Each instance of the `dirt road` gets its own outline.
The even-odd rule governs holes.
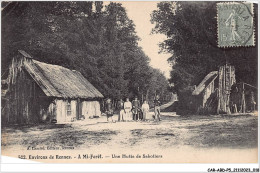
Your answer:
[[[28,146],[38,148],[43,146],[64,147],[71,147],[75,150],[90,151],[99,151],[100,149],[108,151],[122,151],[126,152],[137,151],[167,151],[173,149],[182,149],[186,148],[199,150],[210,149],[257,149],[257,137],[258,117],[249,115],[231,116],[220,116],[191,116],[187,117],[173,116],[163,116],[162,121],[158,122],[151,121],[145,122],[125,122],[107,123],[105,117],[97,119],[87,120],[87,124],[83,121],[79,121],[67,124],[53,125],[44,125],[17,127],[2,127],[2,151],[7,152],[16,150],[26,150]]]

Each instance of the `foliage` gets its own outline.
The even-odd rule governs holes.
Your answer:
[[[36,59],[45,62],[64,66],[68,68],[78,70],[106,97],[117,99],[126,97],[143,96],[148,98],[152,98],[157,90],[161,93],[168,94],[167,89],[168,83],[165,77],[158,70],[152,69],[149,65],[149,59],[137,44],[139,39],[135,31],[135,26],[132,20],[129,19],[125,10],[120,3],[110,3],[104,7],[103,2],[96,1],[94,2],[74,1],[58,2],[50,1],[48,2],[13,2],[6,6],[2,12],[2,74],[6,71],[12,58],[17,54],[18,49],[24,50],[30,54]]]
[[[217,48],[217,33],[216,2],[159,2],[156,9],[151,15],[151,21],[155,24],[154,33],[159,33],[164,34],[168,37],[160,45],[161,51],[170,53],[173,55],[168,60],[174,64],[171,74],[171,82],[175,83],[175,89],[179,90],[190,85],[198,85],[202,78],[208,73],[219,68],[218,66],[223,65],[227,62],[235,66],[238,81],[243,81],[255,85],[257,84],[257,46],[251,47],[227,48]],[[257,6],[255,3],[255,21],[257,21]]]
[[[190,101],[185,101],[183,94],[190,93],[194,85],[198,85],[201,81],[209,72],[217,70],[219,66],[229,63],[235,66],[236,72],[236,79],[238,83],[242,81],[252,85],[257,86],[257,46],[249,47],[219,48],[217,46],[217,19],[216,2],[159,2],[156,11],[155,9],[151,15],[151,22],[155,24],[153,31],[153,33],[158,33],[166,35],[168,37],[160,44],[161,52],[166,52],[173,55],[167,60],[173,64],[171,74],[170,82],[174,84],[173,90],[178,92],[179,97],[180,105],[187,108]],[[257,4],[254,4],[254,17],[256,25],[254,30],[257,30]],[[255,38],[257,38],[257,34],[256,32]]]

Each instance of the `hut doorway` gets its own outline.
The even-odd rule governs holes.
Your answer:
[[[76,109],[76,118],[77,120],[81,119],[82,113],[82,103],[80,99],[77,100]]]

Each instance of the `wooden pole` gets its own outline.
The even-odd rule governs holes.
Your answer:
[[[221,71],[221,67],[219,67],[219,73],[218,71],[219,79],[219,84],[217,85],[219,85],[218,89],[217,93],[218,91],[217,99],[218,97],[218,101],[217,114],[221,113],[220,112],[220,108],[221,100],[221,92],[220,94],[222,85],[221,79],[222,81],[221,76],[222,76]]]
[[[245,99],[245,93],[244,90],[245,92],[244,87],[244,83],[242,83],[242,112],[245,113],[246,106]]]
[[[224,71],[223,69],[224,75],[223,74],[224,79],[223,77],[224,81],[223,83],[224,85],[223,89],[224,93],[224,105],[223,109],[225,109],[222,111],[227,112],[226,107],[227,109],[227,104],[226,106],[227,101],[227,97],[226,82],[226,63],[224,66]]]
[[[231,66],[227,66],[229,73],[226,73],[230,75],[226,77],[228,77],[228,81],[226,82],[228,82],[227,89],[227,104],[226,102],[227,106],[227,111],[226,109],[227,113],[227,114],[231,114],[230,107],[230,97],[231,83]]]

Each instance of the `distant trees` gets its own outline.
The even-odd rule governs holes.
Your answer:
[[[132,20],[129,19],[125,10],[120,3],[110,3],[105,7],[101,1],[90,2],[76,1],[68,2],[55,2],[12,2],[2,10],[2,74],[5,72],[12,58],[17,54],[17,50],[21,49],[26,51],[36,59],[45,62],[64,66],[71,69],[75,69],[79,71],[96,87],[107,97],[115,99],[126,97],[133,97],[137,95],[144,98],[151,98],[156,94],[168,95],[167,87],[168,83],[166,79],[160,71],[154,69],[149,66],[149,59],[144,53],[137,43],[139,39],[135,31],[135,26]]]
[[[243,81],[253,85],[257,87],[257,46],[251,47],[217,48],[217,19],[216,2],[159,2],[156,9],[151,15],[151,22],[155,24],[154,33],[159,33],[164,34],[168,37],[160,45],[162,52],[166,52],[173,55],[168,59],[173,65],[172,68],[170,81],[174,84],[173,90],[179,93],[180,102],[184,93],[191,92],[193,85],[198,85],[205,76],[210,72],[218,69],[219,65],[223,65],[227,62],[235,66],[236,70],[236,77],[238,82]],[[257,30],[257,4],[254,4],[255,11],[254,12],[255,16],[254,17]],[[186,99],[185,104],[188,104],[190,101]]]

